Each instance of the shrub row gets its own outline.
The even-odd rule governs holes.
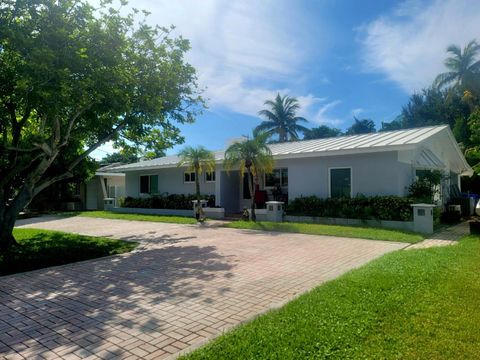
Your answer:
[[[307,197],[300,197],[293,200],[288,204],[287,211],[288,215],[309,216],[361,219],[408,221],[413,219],[413,213],[411,205],[414,201],[410,198],[399,197],[395,196],[377,196],[371,197],[359,196],[352,198],[332,198],[322,199],[312,195]]]
[[[196,196],[191,194],[185,195],[172,194],[170,195],[155,195],[148,198],[139,198],[127,197],[122,201],[121,206],[127,208],[140,208],[163,209],[170,209],[187,210],[192,209],[193,205],[191,201],[196,200]],[[207,206],[211,207],[215,206],[215,195],[202,195],[201,198],[207,201]]]

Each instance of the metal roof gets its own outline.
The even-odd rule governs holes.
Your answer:
[[[443,130],[448,129],[448,125],[436,126],[366,134],[345,136],[330,138],[298,141],[274,144],[269,145],[275,159],[281,159],[308,156],[321,156],[351,153],[397,150],[404,148],[411,148]],[[119,166],[111,170],[119,172],[124,171],[143,170],[177,166],[180,159],[177,155],[173,155],[126,165]],[[219,151],[214,151],[215,159],[219,162],[224,159],[224,150]]]
[[[445,168],[446,167],[444,163],[430,150],[425,148],[420,153],[415,159],[414,162],[415,167],[419,169],[426,169],[430,170],[435,169],[440,170]]]

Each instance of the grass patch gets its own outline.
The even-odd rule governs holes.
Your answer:
[[[30,229],[14,229],[14,235],[19,245],[11,250],[8,254],[0,254],[0,275],[5,275],[59,265],[116,254],[124,253],[133,250],[137,245],[137,243],[98,237],[93,237],[61,232],[44,230]]]
[[[343,237],[359,238],[377,240],[383,240],[410,243],[417,243],[425,238],[420,234],[396,230],[354,226],[331,225],[285,222],[281,223],[273,222],[259,222],[237,221],[225,225],[231,228],[256,230],[286,232],[319,235],[325,235]]]
[[[480,350],[480,237],[468,236],[455,246],[418,250],[398,251],[384,256],[331,282],[325,284],[289,303],[281,309],[270,312],[220,337],[208,345],[185,357],[187,359],[342,359],[476,359]]]
[[[83,211],[81,212],[62,213],[59,215],[66,216],[78,216],[96,218],[116,219],[121,220],[147,221],[154,222],[174,223],[183,224],[196,224],[197,222],[195,218],[191,217],[161,215],[129,214],[125,214],[106,211]]]

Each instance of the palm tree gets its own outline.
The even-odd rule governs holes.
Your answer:
[[[301,122],[306,122],[307,120],[302,117],[296,116],[297,111],[301,108],[296,98],[277,94],[275,100],[266,100],[264,104],[270,108],[259,111],[259,115],[264,117],[266,120],[256,127],[254,131],[257,132],[265,132],[270,137],[278,133],[278,142],[285,142],[291,140],[298,140],[298,132],[304,132],[309,130],[305,127],[296,123]]]
[[[478,76],[480,68],[480,60],[476,59],[480,50],[480,46],[475,40],[471,40],[463,50],[456,45],[451,45],[447,48],[447,52],[452,54],[452,56],[447,58],[444,63],[445,65],[450,71],[438,75],[434,83],[436,87],[441,88],[454,82],[454,87],[465,86],[467,82],[472,80],[476,76]]]
[[[239,166],[241,179],[246,171],[248,179],[248,185],[251,201],[251,217],[254,222],[256,220],[255,207],[255,187],[258,183],[259,174],[270,173],[273,171],[274,161],[271,151],[267,144],[267,140],[270,134],[264,133],[254,132],[253,137],[242,141],[236,142],[229,146],[225,152],[224,166],[227,170]]]
[[[375,125],[375,123],[370,119],[363,119],[361,120],[355,117],[354,116],[354,121],[353,125],[348,128],[345,133],[347,135],[352,135],[363,134],[372,133],[376,132]]]
[[[200,192],[200,175],[204,172],[211,172],[215,171],[215,157],[213,152],[208,150],[202,146],[199,146],[195,148],[190,146],[186,146],[178,155],[180,159],[177,166],[187,166],[187,170],[195,173],[196,196],[197,202],[197,206],[200,206],[200,201],[201,197]]]

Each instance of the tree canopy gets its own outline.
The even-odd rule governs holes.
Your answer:
[[[254,222],[256,220],[255,209],[255,189],[254,185],[259,183],[259,175],[266,173],[270,173],[273,171],[274,161],[271,151],[267,143],[269,133],[254,132],[253,137],[240,141],[235,142],[226,149],[225,154],[224,167],[229,170],[235,167],[239,168],[242,179],[246,171],[247,175],[251,201],[251,217]]]
[[[326,125],[323,125],[309,129],[308,130],[304,132],[304,139],[306,140],[327,138],[340,136],[342,133],[340,129],[330,127]]]
[[[195,172],[196,197],[197,201],[200,201],[200,175],[205,172],[210,173],[214,173],[216,165],[215,156],[213,152],[209,150],[202,146],[195,147],[187,146],[178,154],[180,158],[177,166],[186,166],[188,171]]]
[[[298,133],[308,131],[308,129],[297,123],[302,122],[308,122],[305,118],[296,115],[300,108],[300,106],[297,99],[286,95],[282,96],[278,93],[274,100],[267,100],[264,104],[269,108],[260,111],[259,115],[267,119],[255,128],[255,132],[265,132],[270,138],[275,135],[278,135],[278,142],[285,142],[291,140],[298,140],[299,138]]]
[[[183,141],[175,124],[192,122],[203,104],[197,85],[195,69],[184,60],[184,55],[189,49],[189,42],[181,37],[171,38],[171,29],[147,25],[144,14],[135,9],[130,15],[122,15],[123,9],[103,1],[96,9],[85,0],[47,0],[27,1],[3,0],[0,5],[0,248],[14,241],[11,232],[17,214],[42,190],[56,182],[73,176],[75,168],[103,143],[112,140],[118,145],[141,144],[149,151]]]
[[[375,123],[370,119],[363,119],[361,120],[354,117],[354,121],[353,125],[349,127],[346,131],[346,135],[366,134],[369,133],[376,132],[375,125]]]

